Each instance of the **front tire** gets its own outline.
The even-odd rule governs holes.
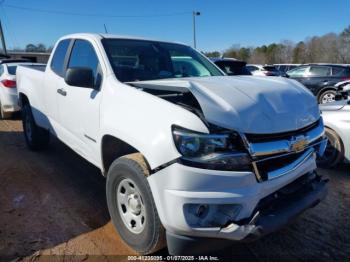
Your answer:
[[[26,143],[29,149],[35,151],[43,149],[47,147],[49,143],[49,137],[50,139],[49,131],[37,125],[32,114],[31,106],[29,104],[25,104],[23,107],[22,112],[22,118],[23,130],[25,138]]]
[[[146,178],[149,174],[148,168],[142,155],[138,153],[134,153],[120,158],[113,162],[108,172],[106,188],[107,202],[110,215],[114,225],[124,242],[137,252],[142,255],[153,253],[165,246],[165,231],[160,221],[158,214],[148,182]]]
[[[323,168],[331,168],[343,161],[344,157],[344,148],[343,143],[341,139],[335,131],[331,129],[326,127],[325,129],[325,133],[328,139],[328,143],[324,154],[321,158],[319,158],[317,162],[318,166],[322,167]]]

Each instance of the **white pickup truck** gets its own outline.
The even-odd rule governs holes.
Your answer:
[[[186,45],[129,37],[93,34],[73,34],[61,38],[56,44],[46,67],[34,66],[19,66],[17,79],[20,104],[22,108],[24,133],[27,145],[34,151],[48,146],[50,134],[57,137],[84,158],[98,167],[106,177],[106,196],[111,219],[122,239],[140,254],[152,253],[167,244],[170,254],[191,254],[206,253],[223,247],[235,241],[249,241],[281,228],[302,212],[320,202],[327,193],[326,181],[316,174],[316,154],[322,155],[326,145],[323,123],[315,97],[298,82],[284,78],[243,76],[231,77],[226,75],[203,55]]]

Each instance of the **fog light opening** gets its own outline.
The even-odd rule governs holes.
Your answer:
[[[204,205],[199,205],[197,208],[196,212],[196,216],[198,216],[200,218],[204,218],[208,212],[208,205],[202,204]]]

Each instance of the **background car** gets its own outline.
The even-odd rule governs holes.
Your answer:
[[[323,64],[309,64],[307,65],[303,65],[287,72],[287,74],[289,77],[298,81],[307,87],[317,98],[319,103],[321,104],[335,101],[336,95],[336,89],[335,85],[339,82],[347,80],[350,80],[350,67],[345,65]]]
[[[223,71],[228,75],[252,75],[250,71],[246,68],[246,62],[232,58],[211,58],[212,61]]]
[[[13,113],[20,110],[18,103],[18,98],[16,84],[16,70],[18,65],[23,64],[33,64],[26,60],[20,59],[22,60],[10,59],[2,59],[0,62],[0,116],[3,120],[11,117]]]
[[[285,73],[278,70],[275,66],[271,65],[261,65],[253,64],[249,64],[245,67],[253,74],[251,75],[264,76],[286,76],[286,74]]]
[[[272,64],[276,67],[275,68],[282,72],[286,72],[295,68],[301,65],[299,64]]]
[[[328,139],[328,144],[325,153],[322,158],[318,158],[318,163],[321,167],[328,168],[333,167],[340,163],[344,161],[350,163],[350,100],[343,100],[331,103],[325,104],[320,106],[324,122],[326,135]]]
[[[350,96],[350,80],[348,80],[340,82],[335,85],[337,94],[336,96],[336,100],[343,100],[343,99],[347,100]]]

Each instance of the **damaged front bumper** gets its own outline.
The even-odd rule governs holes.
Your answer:
[[[317,205],[327,194],[327,180],[324,180],[314,172],[301,176],[295,181],[261,200],[257,206],[253,216],[238,222],[230,223],[226,226],[220,229],[220,230],[215,238],[195,237],[179,235],[167,231],[167,240],[169,253],[178,255],[201,254],[211,252],[229,246],[234,241],[241,241],[243,242],[252,241],[270,233],[278,230],[287,224],[304,211]]]

